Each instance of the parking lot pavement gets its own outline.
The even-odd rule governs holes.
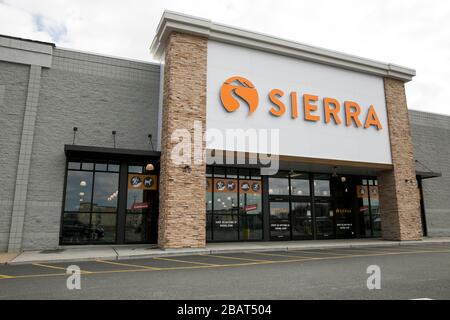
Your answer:
[[[91,283],[103,283],[106,278],[120,282],[124,279],[135,279],[142,278],[143,282],[153,279],[166,278],[170,283],[172,279],[180,278],[188,286],[189,280],[184,276],[188,273],[201,278],[204,274],[206,283],[212,277],[228,272],[237,275],[232,270],[241,270],[243,277],[249,272],[256,272],[262,275],[267,272],[279,278],[290,277],[287,273],[273,274],[274,270],[282,269],[299,271],[299,267],[315,269],[318,276],[330,267],[329,273],[335,271],[337,266],[344,268],[345,264],[356,266],[366,263],[374,263],[378,261],[399,261],[403,264],[409,260],[424,263],[433,259],[450,262],[450,244],[437,245],[416,245],[396,247],[376,247],[278,251],[251,252],[180,256],[112,261],[102,260],[74,263],[36,263],[25,265],[6,265],[0,266],[0,299],[17,298],[42,298],[42,293],[38,296],[33,295],[34,285],[39,280],[40,285],[48,288],[50,294],[47,298],[54,298],[51,293],[63,289],[67,275],[66,270],[71,264],[80,267],[82,277]],[[166,292],[157,289],[160,295],[156,296],[146,296],[140,297],[153,299],[177,297],[174,287],[168,286]],[[444,282],[447,286],[450,280],[450,269],[447,273],[439,276],[432,276],[432,270],[427,270],[431,280],[443,277]],[[115,298],[134,298],[134,296],[120,296],[121,288],[116,288],[118,292]],[[202,293],[196,296],[194,292],[193,296],[184,297],[194,299],[205,297]],[[206,297],[213,297],[218,295],[212,287],[212,293]],[[51,283],[60,283],[57,290],[52,287]],[[284,297],[280,292],[275,292],[274,297]],[[20,288],[29,288],[29,292],[22,292]],[[407,263],[404,268],[415,267]],[[257,291],[252,298],[259,298]],[[312,282],[309,287],[314,287],[316,283]],[[342,288],[349,287],[343,284]],[[62,297],[56,294],[55,298]],[[307,287],[301,286],[300,290]],[[450,288],[448,288],[449,295],[450,299]]]
[[[324,260],[348,259],[352,258],[389,255],[403,255],[429,253],[450,253],[450,245],[446,244],[439,245],[416,245],[396,247],[375,247],[301,250],[252,252],[213,254],[204,254],[174,257],[160,257],[141,259],[122,260],[118,261],[99,260],[86,262],[60,263],[36,263],[24,265],[6,265],[0,266],[0,280],[6,280],[40,277],[49,277],[66,276],[67,266],[74,265],[80,267],[81,273],[94,276],[103,274],[125,272],[162,271],[235,267],[244,266],[289,263]]]

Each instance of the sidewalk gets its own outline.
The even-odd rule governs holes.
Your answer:
[[[170,256],[177,256],[197,254],[207,254],[230,253],[254,251],[280,251],[337,248],[371,247],[378,246],[398,246],[436,244],[450,243],[450,237],[445,238],[426,238],[422,241],[411,241],[405,242],[391,241],[387,241],[375,239],[362,239],[340,240],[271,242],[231,243],[212,243],[201,249],[171,249],[163,250],[152,247],[148,245],[132,246],[125,245],[89,247],[78,248],[70,247],[64,247],[54,250],[32,251],[28,251],[18,254],[0,253],[0,264],[22,264],[42,262],[77,262],[101,259],[102,260],[120,260],[146,258]]]

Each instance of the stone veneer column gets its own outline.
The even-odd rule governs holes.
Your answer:
[[[173,32],[166,41],[165,53],[164,86],[161,147],[160,202],[158,244],[160,248],[196,248],[205,247],[206,243],[205,227],[206,223],[205,184],[206,164],[196,165],[193,160],[189,170],[182,165],[176,165],[171,159],[172,151],[178,142],[171,140],[172,135],[176,129],[187,129],[194,138],[194,121],[199,121],[202,125],[202,137],[205,131],[206,121],[207,39],[201,37]],[[206,146],[202,141],[202,151]],[[191,155],[194,160],[194,154],[192,150]]]
[[[419,197],[417,191],[417,186],[411,134],[404,84],[402,81],[386,78],[384,81],[387,111],[393,166],[393,170],[380,172],[378,176],[380,191],[380,201],[382,232],[383,239],[388,240],[422,240],[422,228]]]

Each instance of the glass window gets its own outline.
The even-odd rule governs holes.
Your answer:
[[[126,215],[125,230],[125,239],[127,243],[133,243],[146,242],[149,236],[147,235],[149,228],[147,221],[147,216],[142,214],[137,214],[129,213]]]
[[[237,179],[238,175],[238,170],[233,168],[227,168],[226,172],[227,178]]]
[[[241,215],[239,220],[240,224],[240,240],[244,241],[255,240],[262,240],[263,236],[263,224],[262,215],[258,214],[248,214],[244,215]]]
[[[289,217],[290,215],[289,202],[270,202],[270,235],[273,240],[282,240],[290,238],[290,222]]]
[[[82,170],[87,170],[91,171],[94,170],[94,163],[90,163],[84,162],[82,164]]]
[[[143,166],[131,165],[133,166],[128,166],[128,172],[131,173],[143,173]]]
[[[71,169],[76,170],[80,170],[81,164],[80,162],[70,162],[68,163],[68,167],[69,171]]]
[[[66,244],[110,243],[116,243],[116,234],[117,206],[119,173],[101,172],[106,170],[106,165],[83,162],[81,165],[70,165],[69,168],[77,168],[78,170],[68,169],[67,175],[65,201],[62,225],[62,236],[61,243]],[[85,171],[83,170],[94,170],[95,167],[103,171]]]
[[[212,177],[213,173],[213,168],[209,166],[207,166],[206,173],[206,177]]]
[[[252,169],[251,172],[251,179],[256,180],[260,180],[261,178],[261,170],[259,169]]]
[[[241,189],[239,195],[240,221],[240,240],[262,240],[263,235],[262,220],[262,183],[260,179],[250,180],[244,179],[246,180],[240,180]],[[244,186],[248,183],[248,189]]]
[[[105,163],[96,163],[95,166],[95,170],[98,171],[107,171],[107,164]]]
[[[62,238],[63,242],[68,243],[76,244],[80,244],[89,242],[90,238],[90,223],[91,213],[65,213],[63,217]]]
[[[214,212],[213,218],[214,228],[213,232],[214,232],[213,236],[215,241],[238,241],[238,216],[236,215],[222,214],[223,211],[218,211],[219,213]]]
[[[292,218],[292,234],[294,238],[299,239],[311,239],[313,236],[312,211],[310,202],[291,202],[292,212],[291,210]]]
[[[369,187],[370,197],[371,218],[372,220],[373,236],[376,237],[381,237],[381,215],[379,205],[379,192],[378,187],[379,186],[375,185]]]
[[[120,164],[111,164],[111,162],[108,166],[108,171],[111,172],[119,172],[120,170]]]
[[[239,178],[242,179],[249,179],[251,178],[250,171],[249,169],[239,169]]]
[[[238,181],[235,179],[229,179],[217,178],[213,179],[214,187],[214,213],[226,214],[237,214],[239,206],[237,195],[238,185]]]
[[[96,172],[95,174],[94,191],[92,209],[93,212],[117,212],[118,192],[118,186],[119,174],[115,173],[103,172]]]
[[[116,214],[105,214],[93,213],[91,219],[91,241],[93,242],[114,243],[116,240]]]
[[[270,177],[269,180],[269,194],[272,195],[289,195],[289,182],[288,178]]]
[[[212,214],[208,214],[206,217],[206,240],[208,241],[212,241]]]
[[[223,167],[214,167],[214,177],[226,178],[225,177],[225,168]]]
[[[304,174],[300,174],[302,175],[292,175],[291,178],[291,195],[294,196],[309,196],[310,194],[310,183],[308,175]]]
[[[327,175],[315,175],[314,178],[314,195],[317,197],[329,197],[331,196],[330,187],[330,177]]]
[[[65,211],[74,212],[90,212],[91,210],[93,172],[73,171],[68,171],[67,176],[66,190],[65,203]]]
[[[334,237],[334,224],[333,219],[334,215],[334,211],[330,202],[316,202],[315,205],[316,222],[317,238],[322,239],[330,238]]]

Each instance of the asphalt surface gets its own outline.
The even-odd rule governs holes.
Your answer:
[[[214,255],[196,255],[159,258],[112,261],[99,261],[72,263],[51,263],[9,266],[0,266],[0,300],[15,299],[213,299],[217,300],[234,299],[250,300],[265,299],[271,300],[282,299],[421,299],[450,299],[450,245],[435,245],[420,245],[347,249],[336,249],[278,252],[262,252],[234,253]],[[381,290],[371,290],[367,289],[367,268],[373,265],[379,266],[381,273]],[[69,290],[66,283],[69,276],[65,270],[70,265],[78,265],[82,273],[80,277],[81,290]]]

